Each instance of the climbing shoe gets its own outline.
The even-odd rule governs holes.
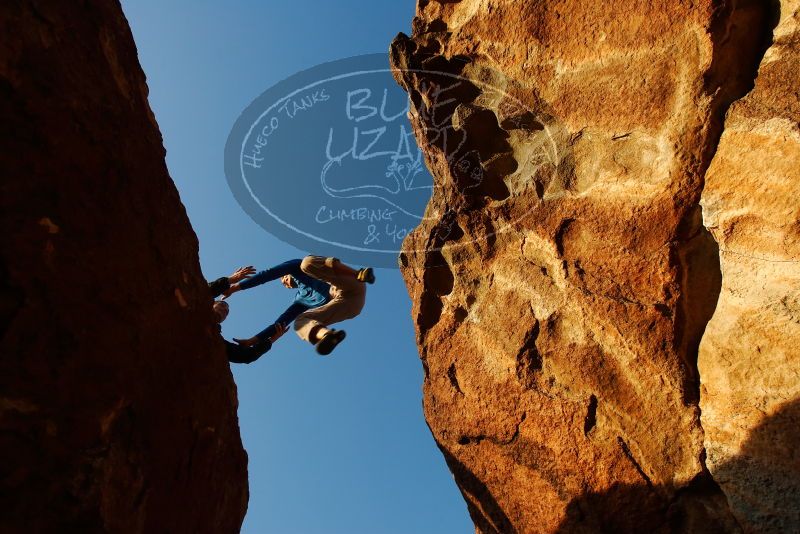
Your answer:
[[[346,332],[342,330],[337,330],[331,329],[315,344],[316,352],[321,355],[328,355],[334,350],[339,343],[344,340],[346,336]]]
[[[360,269],[357,273],[357,279],[362,282],[372,284],[375,282],[375,276],[372,268],[368,267]]]

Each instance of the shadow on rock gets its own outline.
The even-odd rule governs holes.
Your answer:
[[[516,530],[507,516],[484,483],[473,473],[445,448],[439,445],[441,451],[449,468],[454,475],[464,498],[467,504],[470,515],[477,528],[477,532],[484,534],[518,534]]]
[[[726,494],[734,512],[746,532],[800,532],[800,451],[797,446],[800,441],[800,398],[785,404],[775,415],[765,419],[750,435],[738,455],[714,468],[713,475]]]
[[[565,518],[556,531],[560,533],[631,533],[638,532],[665,533],[724,533],[747,532],[771,533],[800,532],[800,454],[796,445],[800,439],[800,399],[794,399],[753,429],[738,454],[715,469],[713,475],[707,472],[700,475],[686,487],[673,494],[668,489],[643,485],[615,485],[606,492],[586,494],[570,502]]]

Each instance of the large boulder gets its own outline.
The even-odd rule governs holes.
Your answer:
[[[14,1],[0,4],[0,170],[0,337],[0,532],[238,532],[247,506],[247,460],[238,431],[236,389],[210,309],[210,296],[199,267],[197,241],[166,167],[161,136],[147,101],[147,88],[130,31],[118,2],[95,0],[79,2]]]
[[[506,1],[502,0],[419,1],[412,36],[398,35],[389,51],[397,80],[410,94],[412,123],[436,185],[423,222],[405,241],[400,263],[410,293],[423,366],[425,416],[465,498],[478,532],[631,532],[656,531],[729,532],[741,529],[738,505],[707,465],[706,437],[700,411],[701,390],[706,384],[705,367],[697,367],[698,349],[708,321],[725,310],[726,255],[703,221],[713,202],[717,213],[739,209],[734,200],[704,198],[705,178],[723,132],[727,108],[751,91],[777,20],[777,5],[758,0],[681,2],[677,0],[605,2],[581,0]],[[761,164],[785,173],[775,178],[786,193],[766,218],[792,236],[798,229],[796,192],[797,152],[786,152],[787,161]],[[787,74],[773,90],[782,107],[796,97],[796,79]],[[796,385],[797,354],[776,349],[781,366],[787,382]],[[781,294],[791,300],[797,287],[786,278],[765,301]],[[737,430],[742,440],[765,423],[753,417]],[[732,188],[736,178],[720,177],[719,190]],[[800,343],[800,336],[791,332],[786,347]],[[796,115],[782,127],[796,133]],[[731,335],[722,331],[720,344],[730,343]],[[773,158],[774,151],[746,158]],[[732,147],[741,154],[750,141]],[[766,394],[777,402],[777,389]],[[786,73],[793,56],[784,58]]]

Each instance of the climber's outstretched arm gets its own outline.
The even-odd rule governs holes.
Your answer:
[[[235,284],[247,279],[255,273],[255,268],[252,266],[248,266],[244,267],[241,267],[228,277],[222,277],[213,281],[208,284],[210,290],[213,298],[215,298],[227,292],[232,284]]]
[[[293,302],[274,322],[274,323],[258,333],[255,337],[262,340],[271,338],[275,332],[275,325],[279,324],[288,326],[292,324],[297,317],[304,312],[309,309],[309,307],[299,302]]]
[[[262,351],[262,354],[271,348],[272,344],[284,334],[288,329],[286,325],[281,323],[275,323],[266,329],[260,335],[251,338],[243,339],[234,338],[234,341],[239,345],[243,347],[251,347],[255,348],[264,346],[269,347]],[[266,332],[269,333],[269,337],[258,337]]]
[[[224,292],[224,299],[238,291],[251,288],[282,277],[286,275],[302,275],[300,267],[301,263],[300,259],[287,261],[258,273],[248,279],[238,283],[232,283],[230,287]]]

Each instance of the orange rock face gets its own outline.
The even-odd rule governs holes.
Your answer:
[[[425,372],[424,403],[425,416],[467,502],[478,532],[734,532],[746,527],[741,502],[706,464],[711,441],[728,448],[726,439],[705,434],[700,409],[710,390],[703,361],[698,374],[698,350],[709,320],[719,349],[710,348],[710,366],[726,350],[736,350],[727,315],[726,248],[710,221],[714,204],[718,218],[737,211],[747,192],[725,195],[738,181],[756,177],[750,170],[738,179],[743,153],[759,134],[741,122],[742,133],[726,132],[715,160],[727,108],[752,91],[756,74],[774,54],[770,42],[798,20],[781,5],[782,25],[777,26],[778,6],[761,1],[637,2],[463,0],[419,1],[412,36],[398,35],[390,51],[398,82],[410,93],[412,125],[436,184],[424,221],[406,240],[400,262],[413,301],[419,348]],[[796,141],[779,140],[782,132],[797,132],[796,114],[756,142],[764,145],[761,164],[775,173],[782,200],[765,197],[768,221],[739,229],[754,240],[758,224],[773,224],[776,242],[798,231]],[[796,76],[778,74],[769,91],[787,107],[797,87]],[[716,380],[715,404],[724,418],[738,392]],[[789,263],[769,302],[781,294],[791,300],[795,264]],[[738,444],[770,425],[753,417],[736,428]],[[767,345],[785,315],[752,334]],[[777,349],[784,377],[798,359],[790,349]],[[775,117],[771,106],[754,103],[759,125]],[[743,271],[740,286],[753,289],[757,273]],[[787,73],[794,56],[788,53],[780,67]],[[786,162],[771,156],[784,149]],[[797,374],[784,380],[797,388]],[[767,307],[764,301],[751,300],[749,305]],[[787,43],[780,51],[798,50]]]
[[[0,169],[0,338],[0,533],[52,532],[238,532],[247,506],[247,458],[241,443],[236,412],[236,389],[212,315],[208,289],[199,268],[197,240],[166,168],[162,140],[147,101],[147,88],[128,25],[117,2],[90,0],[82,2],[13,1],[0,3]]]

